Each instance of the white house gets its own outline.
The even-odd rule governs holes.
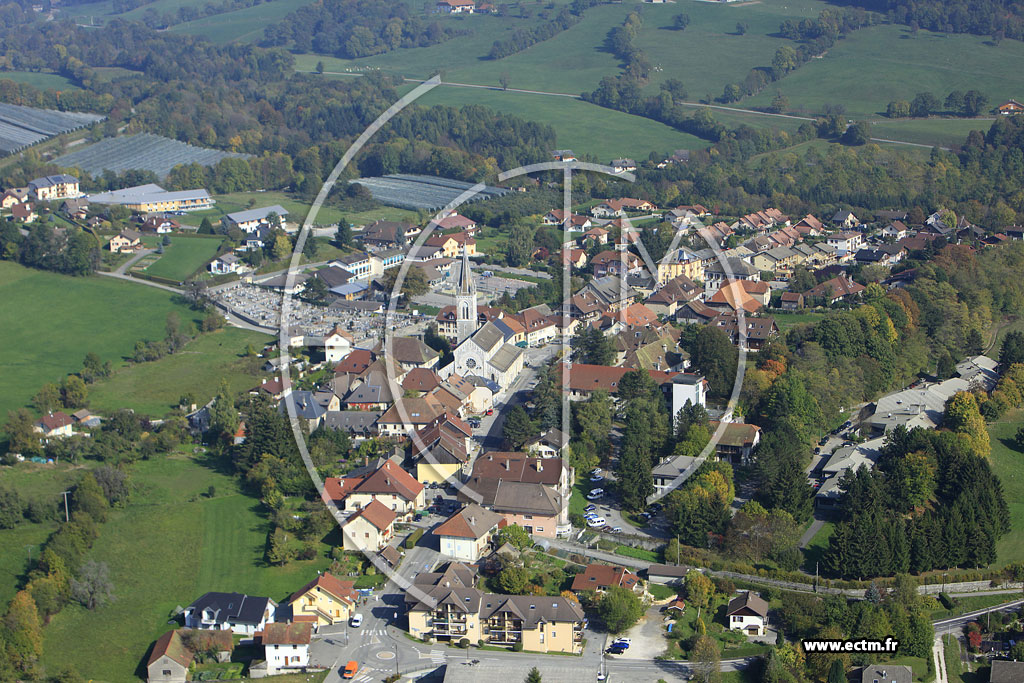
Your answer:
[[[338,363],[351,352],[353,341],[352,335],[336,327],[324,337],[324,350],[327,363],[333,365]]]
[[[287,230],[287,225],[285,218],[288,214],[287,210],[278,204],[272,206],[257,208],[226,214],[222,219],[222,223],[225,229],[234,227],[244,232],[250,233],[258,231],[260,227],[269,226],[271,214],[276,214],[280,221],[280,228]]]
[[[223,275],[238,272],[241,263],[241,259],[233,254],[226,254],[212,260],[208,265],[208,269],[212,274],[219,275]]]
[[[506,526],[504,517],[473,503],[453,515],[431,532],[438,536],[441,555],[452,559],[473,563],[486,554],[492,536],[500,528]]]
[[[277,605],[272,599],[236,593],[208,592],[184,609],[185,626],[189,628],[203,629],[228,630],[241,635],[253,635],[274,621]]]
[[[680,373],[672,378],[672,414],[674,419],[689,401],[692,405],[706,405],[707,383],[706,379],[702,376],[686,373]]]
[[[301,671],[309,664],[309,655],[308,650],[311,638],[312,628],[312,623],[305,621],[301,622],[268,624],[264,630],[261,639],[264,649],[267,674],[272,675]]]
[[[726,616],[731,630],[738,630],[752,636],[764,636],[769,606],[767,602],[751,591],[747,591],[742,595],[732,599],[728,604]]]
[[[863,234],[855,231],[844,231],[828,236],[827,243],[831,246],[835,247],[840,256],[849,253],[855,253],[863,244]]]

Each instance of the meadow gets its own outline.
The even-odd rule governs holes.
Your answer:
[[[130,365],[119,369],[109,378],[93,385],[90,389],[90,408],[103,413],[111,412],[124,408],[130,408],[141,414],[157,417],[161,417],[171,412],[186,391],[195,395],[197,405],[203,405],[219,392],[221,380],[226,380],[231,391],[237,393],[244,391],[260,382],[258,365],[261,361],[244,357],[246,348],[250,343],[257,350],[273,338],[263,333],[235,328],[225,328],[214,332],[205,334],[189,342],[180,352],[152,362]]]
[[[79,90],[80,88],[67,78],[58,74],[38,72],[34,71],[0,71],[0,80],[4,79],[46,90],[59,90],[63,91],[74,90]]]
[[[234,479],[215,462],[179,455],[138,462],[131,471],[135,491],[127,507],[112,512],[88,558],[109,564],[117,600],[92,612],[73,605],[56,615],[44,631],[44,665],[50,672],[72,664],[84,677],[99,681],[126,681],[137,675],[153,640],[175,625],[167,623],[175,607],[184,607],[208,590],[233,591],[270,597],[280,602],[328,565],[325,544],[315,560],[293,562],[285,567],[266,567],[263,558],[269,523],[266,510],[259,501],[240,492]],[[104,657],[94,657],[96,642],[104,643]],[[210,486],[214,487],[214,496],[206,496]],[[90,638],[77,637],[89,632]]]
[[[204,218],[208,218],[212,224],[217,224],[224,215],[248,209],[276,205],[280,205],[288,211],[287,221],[291,225],[302,224],[310,208],[309,204],[294,199],[283,192],[275,191],[265,192],[238,192],[213,196],[216,204],[211,209],[190,212],[177,218],[183,224],[199,226]],[[317,214],[316,223],[322,225],[335,224],[343,212],[333,207],[323,205]]]
[[[1018,428],[1024,425],[1024,411],[1012,411],[1003,416],[1001,420],[990,425],[989,430],[991,445],[990,463],[994,472],[999,476],[1010,512],[1011,530],[999,540],[996,547],[997,551],[996,567],[1002,567],[1013,563],[1024,562],[1024,471],[1021,467],[1022,454],[1014,444],[1014,437]]]
[[[216,255],[221,244],[220,240],[203,237],[188,237],[177,235],[171,237],[171,244],[164,247],[164,254],[154,263],[143,271],[150,275],[182,281],[189,279],[193,274],[200,270]]]
[[[948,118],[931,118],[927,119],[874,120],[871,125],[871,135],[876,138],[891,139],[922,144],[935,145],[952,148],[962,145],[972,129],[987,132],[993,123],[991,118],[968,119]]]
[[[199,36],[217,44],[236,43],[254,43],[262,39],[265,27],[270,23],[277,21],[301,6],[308,4],[313,0],[275,0],[250,7],[211,16],[171,26],[168,32]]]
[[[78,371],[86,354],[92,351],[116,367],[122,365],[139,339],[163,339],[167,313],[175,310],[183,321],[198,319],[195,312],[173,301],[171,294],[151,287],[100,276],[78,278],[29,269],[3,260],[0,264],[0,299],[6,303],[0,310],[0,368],[0,415],[5,419],[7,412],[25,406],[44,383],[61,381],[66,374]]]

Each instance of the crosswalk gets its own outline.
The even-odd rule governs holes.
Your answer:
[[[432,664],[436,665],[440,665],[446,663],[446,654],[444,650],[431,650],[429,656]]]

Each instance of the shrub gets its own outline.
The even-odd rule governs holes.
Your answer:
[[[521,652],[523,649],[523,645],[521,641],[517,641],[512,645],[512,650],[515,652]]]
[[[423,535],[425,530],[421,529],[415,529],[406,539],[403,544],[406,549],[412,549]]]
[[[458,646],[463,649],[465,649],[469,648],[470,644],[470,642],[468,638],[463,638],[458,641]]]
[[[939,600],[943,607],[948,610],[952,610],[955,609],[957,604],[955,600],[945,592],[941,592],[939,595]]]

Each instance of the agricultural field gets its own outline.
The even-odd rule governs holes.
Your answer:
[[[991,449],[990,463],[994,472],[999,476],[1010,513],[1011,530],[999,540],[996,547],[997,553],[996,568],[1024,561],[1024,473],[1020,466],[1022,454],[1013,442],[1018,428],[1024,426],[1024,411],[1013,411],[1005,414],[1001,420],[989,426]]]
[[[240,192],[214,196],[215,204],[211,209],[189,212],[185,215],[176,217],[181,223],[199,227],[203,218],[207,218],[216,225],[224,215],[252,208],[276,205],[280,205],[288,211],[287,221],[290,226],[301,225],[310,209],[309,204],[293,199],[283,192],[270,191],[266,192]],[[335,224],[344,213],[338,209],[328,206],[322,206],[317,214],[316,223],[320,225]]]
[[[756,96],[742,101],[740,106],[767,106],[778,91],[788,97],[791,110],[796,113],[814,113],[822,111],[825,104],[842,104],[850,118],[866,117],[874,121],[884,113],[889,100],[911,100],[917,92],[928,91],[943,100],[950,91],[977,89],[988,97],[990,106],[1019,95],[1024,91],[1024,74],[1016,66],[1024,57],[1024,42],[1005,41],[994,47],[987,37],[964,34],[950,35],[919,31],[915,37],[906,26],[880,25],[859,30],[842,40],[822,58],[813,60]]]
[[[165,253],[159,257],[157,261],[144,270],[146,274],[175,280],[184,281],[201,269],[212,259],[216,256],[221,244],[221,240],[207,237],[188,237],[176,235],[171,237],[171,244],[164,247]]]
[[[180,352],[155,361],[127,366],[115,371],[111,377],[95,384],[90,389],[90,407],[102,413],[115,411],[122,408],[133,408],[136,412],[159,418],[171,412],[186,391],[194,394],[197,404],[204,404],[219,391],[221,380],[226,379],[232,392],[241,392],[259,383],[258,365],[261,361],[244,357],[247,346],[251,343],[258,352],[272,337],[258,332],[234,328],[226,328],[205,334],[193,340]]]
[[[263,558],[270,523],[265,509],[259,501],[240,492],[234,478],[217,463],[178,454],[170,457],[137,462],[131,473],[136,490],[127,507],[112,512],[88,558],[109,564],[117,601],[91,612],[72,604],[54,618],[44,630],[44,666],[53,672],[71,663],[86,678],[107,681],[131,680],[153,640],[173,626],[166,623],[175,607],[184,607],[207,590],[233,591],[268,596],[279,602],[329,564],[326,543],[315,560],[296,561],[285,567],[267,567]],[[105,657],[94,657],[94,642],[104,642]],[[211,485],[215,492],[211,498],[206,494]],[[89,632],[90,638],[78,637]]]
[[[669,153],[677,149],[700,149],[709,145],[706,141],[652,120],[597,106],[581,100],[524,93],[457,87],[437,87],[416,101],[424,105],[443,104],[456,107],[472,104],[478,104],[554,127],[559,147],[571,148],[578,154],[591,154],[605,162],[619,156],[629,156],[645,160],[652,150]]]
[[[948,118],[934,118],[930,119],[874,120],[871,125],[871,135],[875,138],[892,139],[921,144],[935,145],[952,148],[962,145],[972,129],[987,132],[993,123],[993,118],[966,119]]]
[[[264,30],[267,25],[282,18],[297,8],[310,3],[313,0],[275,0],[250,7],[174,25],[169,28],[169,32],[203,37],[216,44],[237,43],[254,43],[262,39]]]
[[[107,138],[96,143],[79,148],[54,160],[57,165],[66,168],[78,168],[91,175],[97,176],[108,170],[118,173],[128,170],[150,170],[159,177],[165,177],[177,165],[196,163],[205,166],[213,166],[224,158],[249,156],[241,154],[194,146],[180,141],[147,133],[140,133],[135,135]]]
[[[15,82],[29,85],[44,90],[59,90],[63,91],[78,90],[80,88],[67,78],[58,74],[29,71],[2,71],[0,74],[0,80],[10,80]]]
[[[93,351],[116,368],[121,366],[139,339],[162,339],[167,314],[175,310],[183,321],[196,320],[196,314],[185,306],[172,302],[172,294],[153,288],[100,276],[78,278],[29,269],[4,260],[0,265],[0,299],[6,303],[0,310],[0,329],[4,329],[4,343],[0,349],[0,413],[4,418],[8,411],[25,406],[44,382],[59,382],[67,374],[79,370],[86,352]],[[45,314],[40,314],[40,306],[45,306]]]

